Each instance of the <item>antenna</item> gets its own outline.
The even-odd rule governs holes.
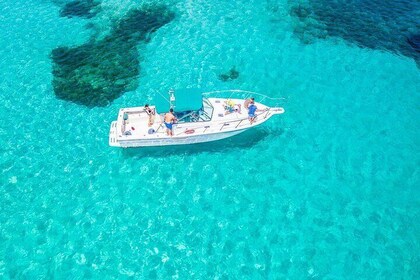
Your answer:
[[[170,89],[168,93],[170,97],[169,99],[170,103],[169,101],[170,105],[170,110],[172,107],[172,110],[175,106],[175,104],[176,98],[175,100],[174,90],[172,89]]]

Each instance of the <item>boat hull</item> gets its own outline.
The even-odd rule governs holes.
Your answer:
[[[211,134],[206,134],[194,135],[182,137],[167,137],[159,139],[139,139],[121,140],[113,142],[110,136],[110,146],[123,147],[123,148],[136,147],[145,147],[162,146],[183,145],[210,142],[225,139],[241,133],[248,129],[244,129],[242,130],[237,130]],[[111,132],[114,126],[111,123]]]
[[[250,119],[245,102],[250,99],[233,98],[231,95],[236,91],[230,91],[229,98],[219,97],[203,96],[211,94],[211,92],[202,94],[202,100],[201,109],[182,110],[176,115],[177,119],[176,123],[172,127],[172,136],[167,135],[167,129],[164,120],[164,113],[159,113],[156,106],[149,106],[148,110],[150,110],[155,113],[147,113],[144,107],[138,107],[120,108],[118,115],[117,120],[111,123],[109,138],[109,146],[128,148],[131,147],[141,147],[164,146],[183,145],[215,141],[234,136],[265,122],[274,115],[283,114],[285,110],[281,107],[271,107],[259,102],[255,102],[255,107]],[[182,103],[174,105],[176,108],[181,108]]]

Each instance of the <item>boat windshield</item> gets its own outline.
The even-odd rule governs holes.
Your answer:
[[[203,100],[203,107],[198,110],[188,111],[176,112],[175,114],[178,120],[177,122],[179,123],[194,122],[203,122],[210,121],[212,117],[213,111],[214,109],[210,102],[205,98]]]

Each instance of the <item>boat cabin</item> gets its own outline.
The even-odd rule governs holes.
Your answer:
[[[211,121],[214,109],[211,103],[205,98],[203,98],[202,91],[195,89],[181,89],[183,90],[169,91],[169,99],[164,96],[159,96],[156,101],[156,111],[160,114],[164,115],[171,108],[173,108],[175,117],[177,118],[177,123],[202,122]]]

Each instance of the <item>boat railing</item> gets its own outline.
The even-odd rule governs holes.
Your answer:
[[[249,121],[249,118],[240,118],[242,119],[238,119],[229,121],[223,123],[219,131],[222,131],[224,127],[228,126],[234,123],[237,123],[235,127],[236,128],[238,128],[240,124],[244,121]],[[268,109],[263,110],[262,109],[260,113],[256,113],[255,116],[256,117],[263,115],[265,116],[262,118],[266,119],[268,116],[270,112],[271,108],[266,108]]]
[[[244,121],[249,121],[249,118],[246,117],[246,118],[237,119],[224,122],[220,124],[220,128],[219,131],[221,131],[229,126],[233,124],[236,124],[235,129],[239,127]],[[266,119],[269,115],[272,110],[276,110],[279,108],[268,108],[266,109],[261,111],[255,114],[257,116],[256,117],[264,115],[263,118]],[[208,125],[203,125],[205,126],[195,127],[194,130],[204,129],[203,133],[204,132],[211,127]],[[191,133],[190,130],[186,130],[178,133],[175,135],[189,134]]]
[[[262,110],[257,110],[256,117],[261,116],[265,119],[271,114],[278,114],[285,111],[281,107],[287,102],[287,98],[282,97],[276,98],[265,95],[260,93],[236,89],[233,90],[223,90],[211,91],[202,93],[204,98],[212,98],[239,99],[243,99],[245,100],[249,98],[254,97],[255,101],[259,103],[263,103],[269,108]],[[231,120],[224,122],[222,122],[219,131],[226,129],[235,123],[235,129],[239,127],[244,121],[249,121],[248,117],[243,118]],[[204,132],[211,127],[207,124],[203,124],[203,126],[195,127],[194,130],[203,129],[203,133]],[[191,134],[191,130],[187,130],[175,134],[177,135]],[[165,127],[162,123],[156,131],[156,132]]]
[[[222,98],[232,99],[233,98],[240,99],[244,99],[244,100],[249,98],[254,97],[255,101],[259,103],[265,102],[264,104],[270,107],[278,107],[283,106],[286,102],[288,98],[282,97],[272,97],[259,93],[255,92],[236,89],[237,90],[221,90],[205,92],[204,91],[203,96],[207,98],[211,97]],[[230,92],[230,95],[225,95]]]

